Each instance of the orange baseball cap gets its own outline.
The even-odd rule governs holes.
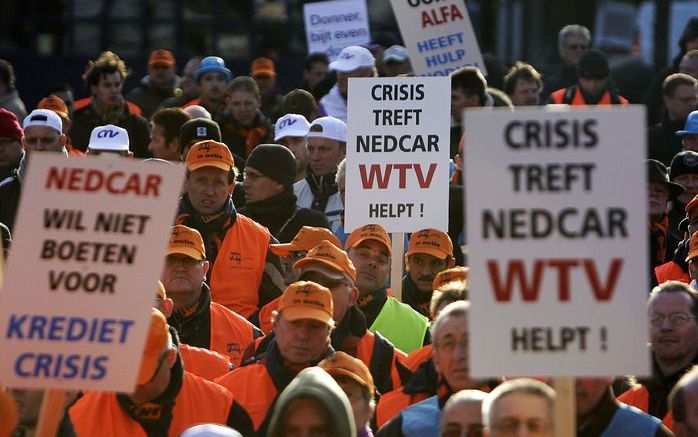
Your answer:
[[[342,246],[340,240],[328,229],[319,227],[303,226],[290,243],[276,244],[270,244],[270,248],[273,253],[280,256],[286,256],[293,252],[308,251],[324,240],[327,240],[338,247]]]
[[[206,258],[206,252],[201,234],[195,229],[182,225],[176,225],[171,228],[171,233],[169,241],[167,255],[176,254],[182,254],[197,260],[201,260]]]
[[[375,393],[375,388],[373,378],[369,370],[362,361],[342,351],[338,351],[333,354],[319,363],[318,366],[334,377],[339,376],[347,376],[369,391],[371,398],[373,398]]]
[[[186,157],[186,164],[189,171],[193,171],[203,167],[209,166],[221,169],[225,171],[230,171],[234,165],[234,159],[228,147],[223,143],[211,140],[205,140],[193,144]]]
[[[148,62],[148,66],[161,66],[172,67],[176,65],[175,59],[171,51],[164,49],[157,49],[152,51],[149,57]]]
[[[278,312],[282,314],[284,318],[290,321],[302,319],[310,319],[329,324],[333,321],[333,303],[331,293],[329,289],[314,282],[308,281],[298,281],[288,286],[280,298],[278,305]]]
[[[409,245],[406,254],[408,256],[419,253],[431,255],[441,259],[453,256],[453,245],[449,236],[445,233],[441,231],[433,229],[424,229],[412,234],[409,241]]]
[[[169,329],[164,315],[157,309],[151,308],[150,326],[143,353],[137,380],[137,384],[141,385],[146,383],[152,379],[160,363],[161,357],[166,347],[170,344]]]
[[[250,72],[250,76],[254,77],[257,76],[276,76],[276,72],[274,62],[270,59],[263,57],[261,57],[256,59],[252,62]]]
[[[433,281],[433,290],[436,290],[445,285],[452,282],[460,282],[467,285],[468,267],[457,266],[452,268],[447,269],[440,272],[436,275]]]
[[[697,205],[698,207],[698,195],[697,195],[686,205],[685,210],[686,214],[690,214],[691,210],[693,210]]]
[[[687,262],[692,259],[696,257],[698,257],[698,231],[697,231],[692,234],[692,235],[689,242],[689,249],[686,261]]]
[[[368,224],[354,230],[349,236],[345,244],[345,248],[347,249],[355,247],[365,240],[375,240],[384,245],[387,249],[390,255],[392,251],[392,244],[389,236],[383,227],[377,224]]]
[[[356,282],[356,269],[346,252],[333,243],[327,240],[323,240],[320,244],[310,250],[307,254],[305,258],[301,259],[294,264],[294,268],[298,270],[307,271],[312,270],[312,264],[323,264],[346,275],[354,282]]]
[[[51,95],[44,98],[37,104],[37,109],[47,109],[51,110],[63,118],[69,118],[69,110],[66,104],[62,99],[55,95]]]

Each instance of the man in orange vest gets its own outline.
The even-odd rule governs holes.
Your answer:
[[[228,357],[235,366],[240,366],[243,351],[258,337],[263,334],[260,330],[241,316],[216,302],[212,302],[209,288],[204,281],[209,268],[203,241],[198,231],[183,225],[177,225],[172,228],[165,265],[161,277],[163,283],[174,304],[174,310],[168,320],[169,324],[176,329],[183,343],[212,350]]]
[[[88,392],[71,406],[62,424],[61,436],[128,436],[165,435],[176,436],[192,425],[205,422],[224,424],[234,427],[244,435],[253,435],[250,418],[245,411],[234,399],[230,392],[216,384],[192,374],[184,370],[177,346],[169,332],[165,317],[157,310],[152,308],[150,326],[134,392],[128,393]]]
[[[577,65],[578,79],[577,84],[570,87],[560,89],[552,93],[546,103],[551,104],[567,104],[575,106],[591,105],[604,106],[613,104],[628,105],[628,100],[618,94],[610,79],[610,69],[608,60],[604,53],[597,49],[589,49],[582,54]]]
[[[653,358],[653,377],[646,379],[640,379],[638,385],[617,397],[622,402],[634,406],[662,420],[667,427],[673,428],[667,401],[668,395],[681,376],[689,369],[698,362],[698,292],[686,284],[675,281],[670,281],[653,288],[648,301],[648,313],[651,324],[650,338]]]
[[[269,244],[277,242],[264,227],[245,216],[238,214],[231,197],[235,176],[233,170],[234,162],[231,152],[224,143],[208,140],[193,144],[186,158],[187,171],[184,186],[184,194],[180,201],[179,213],[176,222],[197,230],[201,234],[210,266],[207,275],[211,289],[212,300],[232,310],[256,324],[259,308],[280,295],[284,287],[279,258],[269,250]]]
[[[179,350],[184,366],[187,371],[211,381],[230,371],[231,367],[230,359],[226,356],[217,352],[204,348],[197,347],[182,343],[179,343]],[[172,315],[174,304],[172,299],[167,297],[166,291],[162,282],[158,281],[155,303],[153,307],[157,309],[167,318]],[[170,334],[179,338],[177,332],[170,325]]]
[[[266,435],[266,429],[271,416],[270,411],[278,395],[302,369],[316,365],[335,351],[330,344],[330,333],[334,326],[332,296],[330,290],[316,283],[307,281],[300,281],[292,284],[285,290],[279,303],[278,311],[274,315],[274,331],[275,337],[269,344],[264,355],[252,363],[239,368],[217,380],[219,384],[230,390],[252,418],[254,429],[261,435]]]

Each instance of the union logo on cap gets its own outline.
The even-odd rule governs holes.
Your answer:
[[[207,135],[207,127],[205,126],[200,126],[196,128],[196,136],[199,137],[206,137]]]

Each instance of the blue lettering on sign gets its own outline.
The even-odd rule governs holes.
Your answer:
[[[103,379],[107,374],[107,369],[108,357],[102,355],[98,356],[74,354],[60,354],[25,352],[16,359],[14,365],[14,371],[17,376],[23,378],[48,378],[71,379],[87,379],[95,381]]]
[[[111,130],[112,129],[106,129],[97,133],[97,138],[103,138],[107,137],[109,138],[113,138],[118,135],[119,135],[119,132]]]
[[[111,344],[117,343],[122,344],[126,342],[130,329],[134,324],[133,320],[105,318],[96,318],[88,319],[77,317],[34,315],[23,315],[11,314],[5,332],[5,338],[20,340],[36,340],[77,342]]]

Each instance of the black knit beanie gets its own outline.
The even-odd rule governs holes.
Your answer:
[[[273,180],[286,187],[292,186],[296,178],[296,162],[294,156],[290,150],[283,146],[275,144],[262,144],[255,147],[247,158],[245,166],[253,168]]]

